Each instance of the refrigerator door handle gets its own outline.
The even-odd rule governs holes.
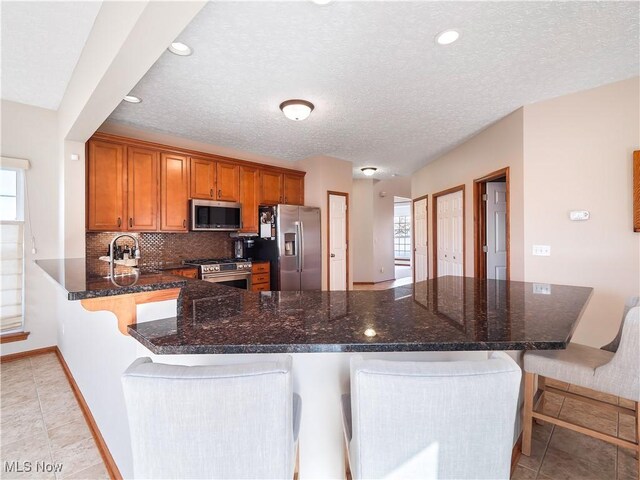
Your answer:
[[[304,243],[305,245],[304,236],[304,224],[301,220],[300,223],[300,237],[299,242],[300,246],[299,250],[300,258],[300,271],[304,271]]]
[[[297,241],[296,250],[296,271],[299,272],[301,271],[301,231],[300,222],[295,222],[296,232],[296,243]]]

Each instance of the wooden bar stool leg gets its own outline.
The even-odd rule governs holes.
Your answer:
[[[546,400],[545,386],[546,388],[546,378],[540,375],[538,375],[538,390],[542,390],[541,398],[540,399],[540,407],[539,411],[544,413],[544,409]],[[539,419],[535,419],[535,421],[538,425],[542,425],[545,423]]]
[[[530,457],[531,451],[532,427],[532,415],[534,394],[535,374],[531,373],[525,372],[524,399],[523,424],[522,454]]]

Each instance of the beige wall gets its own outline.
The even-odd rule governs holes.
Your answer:
[[[354,278],[355,282],[377,283],[395,278],[395,264],[393,242],[394,196],[411,197],[411,177],[398,177],[387,180],[361,179],[354,180],[353,216],[352,221],[353,231],[352,238],[356,247],[353,251],[354,261]]]
[[[53,286],[42,270],[34,264],[34,260],[61,257],[62,251],[59,233],[59,195],[61,178],[59,161],[60,155],[57,131],[57,119],[56,112],[3,100],[1,104],[1,152],[3,156],[28,159],[32,167],[26,172],[26,182],[28,193],[28,201],[25,206],[25,221],[28,217],[27,208],[30,213],[31,224],[25,222],[24,244],[25,260],[25,289],[24,293],[25,315],[25,330],[32,332],[26,341],[5,344],[1,345],[2,355],[49,346],[57,345],[56,298]],[[35,237],[36,253],[32,253],[31,237]]]
[[[632,230],[632,152],[640,148],[639,93],[640,83],[636,78],[528,106],[524,108],[525,242],[525,277],[526,281],[590,286],[594,288],[594,294],[573,338],[577,342],[599,347],[610,340],[618,329],[625,297],[640,294],[640,235]],[[568,217],[569,210],[589,210],[592,218],[584,222],[571,222]],[[530,254],[533,244],[551,245],[551,257],[535,257]]]
[[[511,280],[520,280],[524,279],[524,261],[523,257],[524,229],[523,158],[523,110],[519,109],[484,130],[466,142],[424,167],[412,176],[411,197],[416,198],[429,194],[428,205],[429,244],[433,246],[432,223],[432,194],[463,184],[465,185],[465,262],[466,276],[474,276],[473,241],[474,236],[473,223],[473,180],[505,167],[510,167],[510,228]],[[431,252],[429,262],[430,276],[433,271]]]
[[[352,163],[337,158],[322,156],[315,156],[296,162],[294,168],[305,170],[305,205],[321,208],[322,260],[322,289],[326,291],[328,287],[327,272],[328,251],[327,228],[327,192],[332,191],[345,193],[349,194],[348,214],[351,222],[355,218],[351,211],[352,197]],[[350,249],[349,260],[349,289],[351,289],[353,281],[353,260],[352,249]],[[351,237],[348,241],[348,245],[352,245],[353,227],[350,231]]]

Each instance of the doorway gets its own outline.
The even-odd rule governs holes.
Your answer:
[[[327,191],[327,243],[328,247],[327,270],[327,287],[329,291],[344,291],[348,290],[349,281],[348,277],[349,271],[349,251],[348,246],[349,230],[348,207],[348,193]]]
[[[413,241],[414,245],[413,252],[413,277],[415,282],[426,281],[429,275],[428,266],[428,195],[413,199]]]
[[[410,280],[412,276],[412,269],[411,265],[412,261],[412,222],[411,199],[402,197],[394,196],[394,258],[395,280],[406,279]]]
[[[433,194],[433,277],[450,275],[455,276],[465,276],[464,254],[465,248],[465,186],[461,185]]]
[[[485,279],[510,280],[510,235],[509,180],[509,168],[507,167],[491,173],[474,181],[474,257],[475,277]]]

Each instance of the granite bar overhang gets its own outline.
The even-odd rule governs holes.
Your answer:
[[[182,277],[160,273],[143,273],[137,276],[121,276],[114,279],[119,285],[106,278],[88,276],[86,272],[86,260],[82,258],[73,258],[71,259],[51,259],[35,260],[36,264],[46,272],[51,278],[62,286],[68,292],[68,300],[81,300],[111,296],[148,292],[182,287],[187,284],[187,280]]]
[[[200,281],[191,281],[181,290],[176,317],[129,325],[128,333],[155,354],[235,354],[260,353],[434,351],[505,350],[549,350],[565,348],[593,292],[593,288],[556,285],[549,285],[549,294],[539,294],[532,283],[453,277],[441,277],[436,279],[382,291],[323,292],[319,291],[291,292],[250,292]]]

